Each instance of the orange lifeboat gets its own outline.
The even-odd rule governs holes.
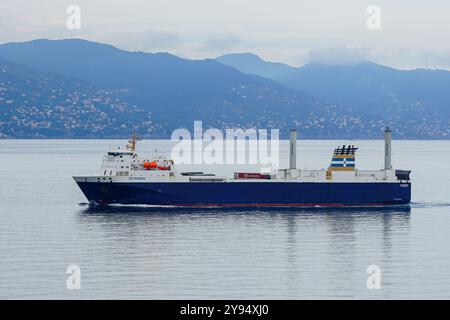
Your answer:
[[[154,169],[158,167],[157,163],[155,162],[157,161],[154,161],[150,162],[145,162],[143,163],[143,167],[146,169]]]
[[[169,166],[158,166],[157,168],[160,170],[169,170],[172,168]]]

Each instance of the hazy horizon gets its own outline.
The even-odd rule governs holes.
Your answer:
[[[442,0],[423,1],[419,0],[411,1],[404,0],[388,1],[346,0],[345,5],[328,0],[318,0],[314,2],[288,0],[274,1],[267,0],[242,2],[235,0],[225,2],[201,0],[186,1],[178,0],[155,1],[132,0],[119,4],[101,0],[95,1],[79,0],[74,2],[50,0],[33,1],[17,0],[13,4],[0,0],[0,43],[20,42],[43,38],[53,39],[80,38],[92,41],[111,44],[125,50],[151,52],[168,52],[178,56],[190,59],[212,58],[229,53],[251,52],[268,61],[279,62],[294,66],[300,66],[310,62],[321,62],[334,64],[349,63],[364,59],[401,69],[428,68],[450,69],[450,44],[444,40],[449,38],[448,17],[450,3]],[[81,12],[81,28],[69,30],[66,25],[69,15],[66,9],[71,5],[77,5]],[[380,7],[380,29],[371,30],[366,26],[370,15],[367,11],[371,4]]]
[[[223,55],[200,58],[194,58],[182,56],[172,52],[168,51],[149,51],[137,50],[121,48],[119,46],[109,43],[97,41],[90,40],[81,38],[63,38],[59,39],[41,38],[34,39],[25,41],[16,41],[0,42],[0,45],[6,44],[17,43],[25,43],[34,41],[45,40],[55,41],[72,40],[78,40],[87,41],[99,44],[108,45],[120,50],[130,52],[158,53],[165,53],[176,56],[183,59],[192,60],[196,60],[215,59],[220,57],[224,55],[254,55],[259,58],[266,62],[273,63],[280,63],[292,67],[301,67],[309,63],[317,63],[327,65],[353,65],[365,62],[375,63],[396,69],[401,70],[411,70],[422,69],[439,70],[450,71],[450,66],[448,69],[436,67],[437,68],[429,67],[416,67],[404,68],[395,66],[374,61],[367,58],[361,58],[360,60],[336,62],[318,61],[307,61],[301,65],[295,65],[275,60],[270,60],[266,59],[258,54],[254,52],[245,51],[239,52],[240,51],[223,53]]]

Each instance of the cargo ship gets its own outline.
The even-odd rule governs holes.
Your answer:
[[[91,176],[75,176],[74,179],[90,203],[96,205],[107,205],[111,204],[195,207],[340,207],[405,205],[411,202],[411,183],[409,170],[394,170],[391,164],[392,132],[388,127],[384,133],[385,143],[384,168],[379,170],[357,170],[356,165],[356,152],[358,148],[352,145],[339,146],[333,150],[331,162],[327,169],[315,170],[301,170],[296,167],[296,153],[297,133],[295,129],[290,131],[290,155],[289,168],[272,170],[270,173],[236,172],[233,177],[218,176],[213,173],[179,171],[171,159],[140,157],[136,150],[137,138],[135,134],[130,138],[126,147],[108,151],[104,157],[99,175]]]

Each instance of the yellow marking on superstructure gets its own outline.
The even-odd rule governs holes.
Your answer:
[[[331,167],[331,166],[327,169],[330,171],[355,171],[355,167]]]
[[[343,154],[345,155],[337,154],[333,154],[333,158],[355,158],[355,154],[348,154],[350,155]]]

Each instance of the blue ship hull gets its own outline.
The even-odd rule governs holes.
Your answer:
[[[116,182],[112,183],[90,182],[78,182],[79,186],[89,201],[98,204],[138,204],[168,206],[193,206],[197,207],[210,206],[260,207],[271,206],[275,207],[316,206],[374,206],[408,204],[411,199],[411,186],[410,182],[386,183],[381,182],[371,183],[331,183],[327,182],[319,183],[297,182],[238,182],[228,183],[206,182],[197,183],[185,182],[149,183],[151,182],[133,183]]]

